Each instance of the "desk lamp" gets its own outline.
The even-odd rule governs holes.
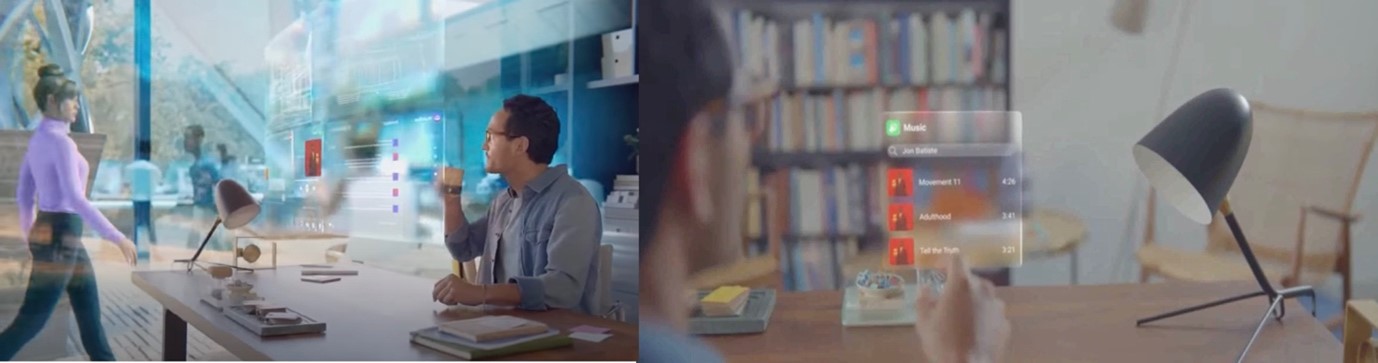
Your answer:
[[[1280,321],[1285,314],[1283,299],[1305,296],[1311,297],[1314,311],[1315,293],[1309,285],[1276,290],[1265,275],[1230,207],[1227,195],[1242,165],[1250,144],[1252,123],[1250,106],[1243,96],[1230,89],[1213,89],[1193,98],[1173,112],[1139,141],[1133,149],[1133,156],[1142,174],[1167,202],[1196,223],[1209,224],[1216,211],[1221,212],[1261,290],[1198,305],[1138,320],[1137,327],[1155,321],[1254,297],[1267,296],[1270,305],[1238,359],[1242,360],[1271,316]]]
[[[178,260],[174,262],[188,263],[188,271],[194,268],[196,262],[216,229],[222,224],[228,229],[236,229],[246,225],[256,218],[260,211],[260,206],[241,184],[229,179],[220,180],[215,186],[214,199],[217,211],[217,219],[201,243],[193,257],[188,260]]]

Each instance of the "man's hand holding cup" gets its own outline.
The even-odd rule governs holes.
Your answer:
[[[458,201],[464,178],[464,170],[451,167],[443,167],[437,170],[436,186],[438,194],[444,202]]]

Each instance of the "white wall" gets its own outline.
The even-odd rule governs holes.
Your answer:
[[[170,41],[181,38],[186,39],[188,43],[172,44],[200,57],[206,62],[212,64],[227,62],[233,71],[250,72],[265,68],[264,50],[269,40],[282,28],[272,29],[270,23],[277,18],[290,18],[291,7],[275,6],[268,0],[238,0],[234,1],[212,0],[153,1],[155,17],[159,30],[176,29],[182,32],[182,37],[163,36]],[[279,1],[286,4],[291,1]]]
[[[1130,156],[1130,146],[1169,110],[1202,91],[1218,87],[1231,87],[1256,100],[1290,107],[1334,111],[1378,111],[1378,20],[1378,2],[1367,0],[1338,0],[1316,1],[1270,0],[1150,1],[1146,31],[1138,36],[1121,33],[1109,24],[1111,1],[1041,0],[1015,1],[1013,21],[1014,106],[1025,115],[1024,140],[1031,204],[1076,212],[1087,222],[1089,231],[1080,253],[1080,278],[1082,283],[1136,282],[1138,267],[1132,256],[1142,230],[1142,200],[1147,185],[1140,178]],[[1361,262],[1378,258],[1378,202],[1378,161],[1377,157],[1367,167],[1355,211],[1369,217],[1355,228],[1355,297],[1378,297],[1378,266]],[[1204,245],[1203,230],[1160,202],[1158,235],[1166,243],[1198,249]],[[1017,284],[1062,284],[1067,282],[1067,259],[1028,262],[1014,273]],[[1192,6],[1183,29],[1187,34],[1167,96],[1167,111],[1157,106],[1177,30],[1181,5]],[[1131,203],[1141,210],[1130,218]]]

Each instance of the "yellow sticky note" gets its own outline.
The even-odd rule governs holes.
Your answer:
[[[740,286],[723,286],[716,289],[701,300],[703,303],[718,304],[726,304],[731,302],[742,294],[746,293],[750,289]]]

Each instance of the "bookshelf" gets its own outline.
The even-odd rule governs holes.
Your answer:
[[[628,157],[632,151],[622,140],[624,135],[634,133],[636,128],[635,109],[626,106],[636,104],[636,99],[635,80],[604,80],[601,74],[601,34],[633,26],[633,5],[627,0],[497,0],[479,6],[445,20],[445,70],[453,85],[446,95],[456,127],[468,130],[481,129],[494,109],[507,96],[523,93],[542,98],[554,108],[562,121],[561,140],[554,163],[567,164],[574,178],[598,181],[609,192],[617,175],[635,172],[634,161]],[[481,177],[482,152],[454,152],[451,158],[460,160],[468,171],[466,185],[477,185]],[[461,150],[479,150],[482,145],[482,132],[464,133]]]
[[[627,85],[636,85],[639,81],[639,75],[631,75],[633,76],[618,77],[607,79],[592,81],[588,82],[588,88],[594,89]]]
[[[1009,0],[943,1],[745,0],[727,3],[719,14],[737,48],[738,63],[750,90],[765,90],[746,113],[758,127],[753,137],[752,170],[745,180],[750,198],[745,218],[747,251],[779,257],[785,287],[794,290],[841,288],[850,279],[842,276],[842,261],[861,250],[884,247],[886,236],[883,181],[890,162],[885,149],[881,121],[887,111],[1001,111],[1011,109]],[[968,158],[954,164],[985,169],[986,181],[993,179],[1000,164],[998,158]]]

